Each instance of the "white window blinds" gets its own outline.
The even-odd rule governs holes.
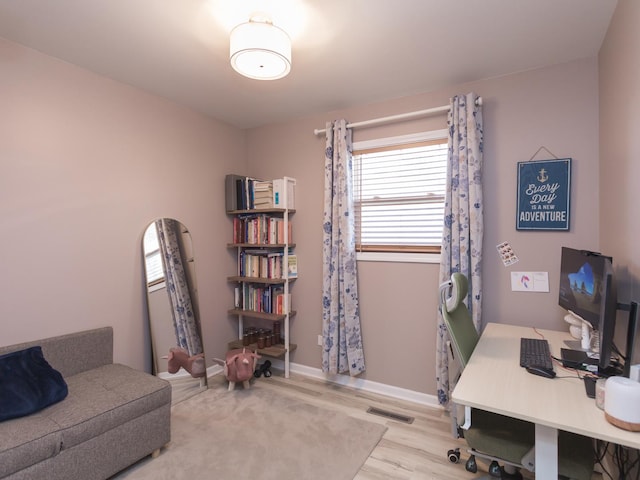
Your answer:
[[[145,263],[147,283],[148,285],[152,285],[160,281],[164,280],[164,273],[161,255],[160,254],[158,236],[154,221],[145,232],[143,240],[145,256]]]
[[[359,251],[378,251],[439,252],[442,236],[447,156],[447,138],[416,143],[354,151],[354,188],[356,212],[356,240]]]

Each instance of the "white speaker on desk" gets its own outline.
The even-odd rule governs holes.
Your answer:
[[[622,429],[633,431],[640,431],[640,383],[625,377],[614,376],[607,379],[605,386],[604,407],[605,417],[608,422]]]

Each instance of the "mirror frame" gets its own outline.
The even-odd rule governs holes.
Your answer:
[[[144,285],[146,293],[147,308],[152,354],[152,366],[154,374],[175,384],[180,384],[188,390],[207,388],[207,379],[201,319],[199,312],[198,295],[192,239],[188,228],[181,222],[172,218],[159,218],[148,224],[144,231],[142,245],[144,268]],[[174,304],[179,306],[174,313]]]

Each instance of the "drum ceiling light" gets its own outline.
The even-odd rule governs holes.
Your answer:
[[[231,66],[239,73],[249,78],[261,80],[273,80],[285,77],[291,71],[291,41],[287,33],[274,25],[271,20],[267,18],[254,16],[250,20],[235,27],[230,33],[230,58]]]

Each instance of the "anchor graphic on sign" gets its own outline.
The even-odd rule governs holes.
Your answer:
[[[549,178],[545,169],[544,168],[539,171],[539,176],[538,174],[537,180],[541,182],[542,183],[546,182]]]

